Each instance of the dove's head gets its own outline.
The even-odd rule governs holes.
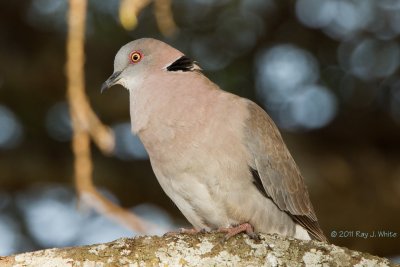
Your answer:
[[[157,75],[161,71],[169,72],[180,71],[189,71],[201,69],[195,64],[195,62],[188,58],[181,52],[163,42],[149,38],[144,38],[130,42],[122,47],[121,47],[116,56],[114,62],[114,72],[103,84],[101,90],[102,91],[116,84],[120,84],[129,90],[130,89],[134,89],[137,84],[141,84],[147,78],[151,75]]]

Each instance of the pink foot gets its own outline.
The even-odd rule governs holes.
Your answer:
[[[240,233],[244,232],[251,238],[257,240],[259,240],[259,236],[255,233],[253,227],[248,223],[244,223],[233,227],[223,228],[218,228],[218,232],[226,233],[224,240],[225,241],[234,236]]]

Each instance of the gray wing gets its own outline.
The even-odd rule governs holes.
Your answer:
[[[327,241],[319,225],[313,208],[310,200],[306,186],[299,170],[288,150],[275,124],[263,109],[253,102],[247,101],[250,116],[245,123],[245,132],[246,144],[254,159],[254,166],[250,166],[252,175],[255,179],[255,183],[257,187],[265,190],[264,195],[272,200],[278,206],[280,210],[287,212],[292,218],[296,222],[305,228],[313,239],[323,241]],[[257,186],[260,181],[262,185]]]

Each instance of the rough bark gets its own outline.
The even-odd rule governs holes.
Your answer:
[[[186,235],[182,234],[164,237],[148,236],[120,239],[109,243],[78,247],[48,249],[40,251],[26,253],[4,257],[0,257],[0,266],[136,266],[396,266],[386,259],[360,252],[350,250],[346,248],[314,241],[302,241],[290,238],[285,238],[275,235],[261,235],[261,241],[255,241],[242,234],[222,243],[223,235],[219,234],[208,233],[196,235]]]

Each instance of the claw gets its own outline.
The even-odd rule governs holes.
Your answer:
[[[199,230],[199,233],[203,234],[207,233],[207,230],[204,228],[203,228]]]
[[[255,233],[253,227],[248,223],[244,223],[233,227],[223,228],[219,228],[217,231],[219,232],[226,233],[225,237],[223,238],[223,242],[227,241],[230,238],[240,233],[244,232],[252,239],[259,241],[260,239],[257,233]]]

